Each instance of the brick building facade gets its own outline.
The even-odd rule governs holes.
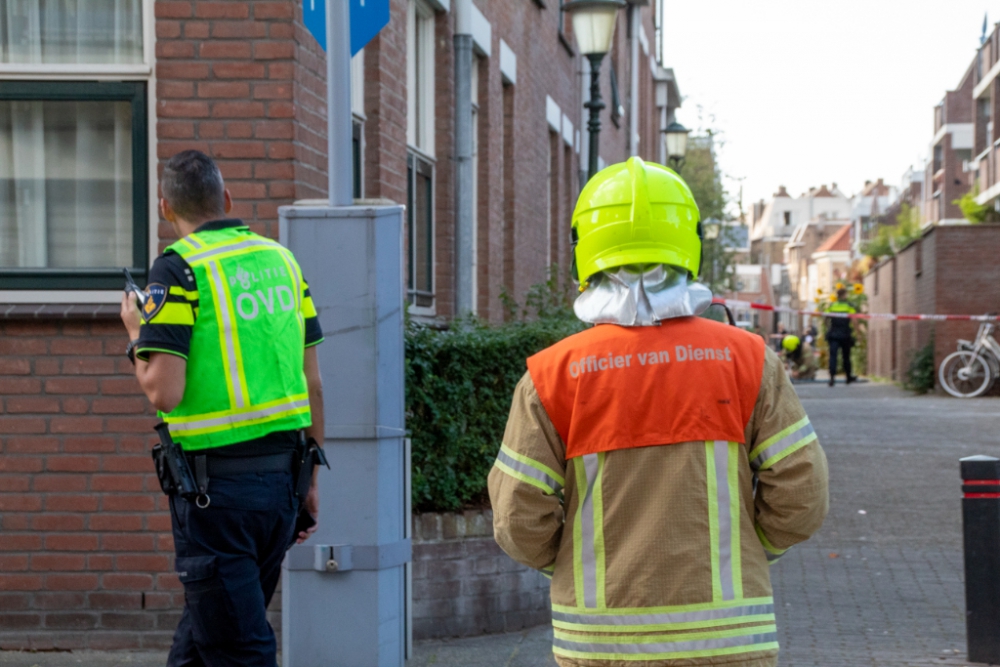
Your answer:
[[[155,419],[122,352],[127,341],[117,316],[122,264],[132,266],[139,281],[154,256],[172,240],[170,226],[158,219],[156,177],[161,162],[182,149],[197,148],[216,158],[235,202],[234,214],[262,234],[277,237],[277,207],[326,194],[325,54],[302,25],[302,2],[295,0],[120,0],[121,15],[104,26],[132,26],[107,36],[108,56],[59,56],[66,35],[29,34],[23,52],[0,50],[0,207],[17,213],[0,222],[0,648],[162,648],[169,643],[183,599],[173,567],[169,517],[148,456]],[[568,267],[568,224],[585,162],[586,61],[577,54],[569,25],[555,0],[477,1],[474,25],[476,144],[476,311],[493,322],[502,319],[501,292],[519,299],[554,266]],[[455,313],[454,88],[453,18],[447,0],[391,0],[391,22],[354,62],[357,195],[407,204],[425,214],[423,237],[409,239],[408,261],[429,281],[429,291],[410,283],[415,316],[443,320]],[[660,2],[630,5],[620,15],[613,52],[604,60],[601,160],[610,164],[633,154],[663,162],[660,135],[679,103],[676,81],[658,59]],[[414,252],[415,241],[427,241],[427,256]]]
[[[1000,250],[1000,224],[944,225],[927,228],[919,240],[874,267],[864,278],[865,290],[869,297],[869,313],[922,314],[983,314],[996,311],[1000,269],[995,259]],[[868,322],[868,371],[871,375],[902,382],[914,355],[933,340],[935,373],[946,355],[956,350],[958,338],[973,340],[979,325],[975,322],[889,321],[874,319]]]
[[[947,91],[944,98],[934,109],[934,135],[930,148],[930,155],[926,166],[923,191],[924,195],[924,216],[926,224],[951,223],[960,223],[964,221],[961,211],[954,201],[969,191],[972,181],[969,166],[975,154],[976,142],[973,119],[974,110],[973,97],[975,82],[976,67],[974,62],[966,72],[955,90]],[[980,129],[980,136],[986,128]]]

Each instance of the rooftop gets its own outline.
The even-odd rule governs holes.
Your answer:
[[[850,240],[851,224],[845,224],[819,246],[815,252],[818,253],[832,251],[848,251],[851,249]]]

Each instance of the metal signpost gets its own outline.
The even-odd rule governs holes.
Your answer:
[[[405,568],[410,559],[408,479],[409,461],[405,440],[403,334],[403,206],[355,206],[352,196],[350,58],[389,21],[389,0],[304,0],[304,22],[322,46],[328,44],[329,202],[303,202],[279,209],[281,241],[294,252],[309,283],[327,341],[319,349],[326,421],[324,445],[333,471],[319,472],[320,512],[318,530],[305,544],[293,546],[285,558],[282,586],[282,655],[284,667],[403,667],[407,645]]]

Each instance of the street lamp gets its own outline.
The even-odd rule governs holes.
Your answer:
[[[679,171],[683,166],[687,150],[689,130],[675,120],[668,127],[663,130],[665,144],[668,163],[673,167],[675,171]]]
[[[626,5],[625,0],[569,0],[562,9],[572,16],[573,29],[580,52],[589,59],[591,67],[591,80],[590,99],[583,105],[591,111],[588,124],[589,136],[589,155],[588,180],[594,176],[598,169],[598,138],[601,126],[600,119],[600,112],[605,106],[600,94],[599,73],[600,64],[605,54],[609,51],[613,37],[618,10]]]

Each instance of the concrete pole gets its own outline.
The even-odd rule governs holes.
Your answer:
[[[353,204],[353,178],[352,135],[350,54],[350,21],[349,0],[327,0],[327,40],[328,164],[328,187],[330,206],[349,206]]]
[[[404,571],[410,555],[404,403],[402,206],[365,207],[289,206],[279,208],[281,237],[296,256],[309,282],[326,340],[319,350],[326,420],[324,444],[332,469],[319,471],[320,514],[317,532],[305,544],[291,547],[283,565],[282,598],[282,650],[284,667],[403,667],[406,642],[406,587]]]
[[[455,57],[455,144],[456,166],[455,185],[456,219],[456,308],[458,316],[474,312],[476,296],[473,292],[474,276],[474,244],[473,177],[472,149],[473,145],[471,71],[473,59],[472,46],[472,0],[456,0],[454,7],[455,21],[454,49]]]

